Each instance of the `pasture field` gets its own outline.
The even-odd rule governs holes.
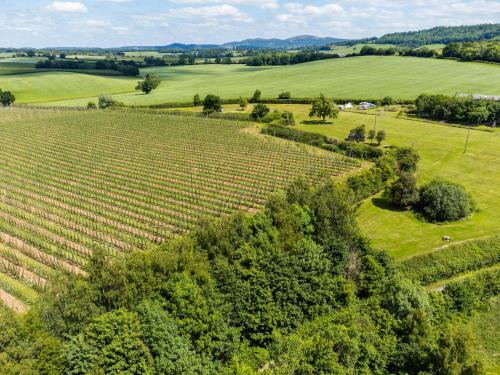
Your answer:
[[[328,124],[313,124],[308,116],[310,105],[269,105],[270,109],[287,110],[294,113],[298,129],[324,134],[340,140],[344,139],[352,128],[365,123],[367,130],[374,126],[376,116],[378,129],[384,129],[387,133],[387,139],[384,144],[415,147],[421,157],[417,173],[417,181],[420,186],[433,178],[442,178],[462,184],[472,195],[478,206],[478,211],[464,221],[446,224],[430,224],[419,220],[412,211],[402,211],[390,209],[379,196],[366,200],[358,210],[358,220],[363,232],[371,239],[376,247],[387,251],[398,259],[402,259],[434,250],[444,245],[442,238],[445,234],[452,237],[452,243],[467,240],[491,236],[500,233],[500,199],[498,199],[498,187],[500,183],[500,130],[493,131],[488,128],[471,131],[467,151],[464,155],[464,148],[468,129],[414,118],[398,118],[396,112],[375,111],[371,112],[341,112],[339,117]],[[225,105],[225,112],[239,111],[236,105]],[[185,109],[199,112],[199,108]],[[246,111],[251,111],[252,105]]]
[[[46,101],[56,100],[62,97],[86,97],[103,93],[115,94],[119,93],[128,92],[134,89],[138,79],[132,79],[120,76],[101,76],[89,74],[70,72],[52,72],[42,71],[38,72],[33,68],[28,68],[36,71],[35,73],[25,74],[0,75],[0,87],[3,90],[10,90],[14,92],[18,103],[42,103]],[[2,71],[2,64],[0,64],[0,74]],[[13,69],[19,69],[18,65]],[[85,105],[88,103],[84,100]]]
[[[126,111],[114,112],[88,111],[46,111],[14,108],[0,111],[0,264],[0,300],[17,311],[22,311],[37,298],[37,294],[59,271],[81,273],[91,253],[98,250],[114,254],[126,253],[134,249],[144,249],[190,230],[203,218],[216,217],[240,210],[251,212],[261,208],[270,192],[285,187],[299,175],[314,179],[324,175],[340,176],[358,170],[360,162],[277,139],[256,135],[251,124],[186,116],[171,116],[164,114]]]
[[[251,96],[255,89],[261,89],[264,98],[276,98],[282,91],[291,91],[293,97],[314,97],[320,93],[339,98],[379,99],[389,95],[395,98],[413,99],[422,93],[439,93],[452,95],[462,92],[493,94],[500,94],[500,66],[491,64],[475,63],[468,63],[446,60],[391,56],[367,56],[359,57],[327,60],[289,66],[265,67],[249,67],[242,65],[202,65],[171,67],[159,67],[143,69],[140,74],[152,73],[160,76],[163,81],[158,89],[147,95],[134,90],[138,78],[121,78],[119,87],[114,79],[105,77],[101,80],[72,73],[59,81],[50,74],[30,77],[29,85],[10,76],[0,76],[0,86],[21,91],[19,103],[43,102],[48,104],[69,106],[86,105],[89,100],[95,101],[99,94],[121,93],[114,98],[129,105],[150,105],[171,102],[182,102],[191,101],[196,92],[202,96],[211,93],[226,98],[237,98],[241,96]],[[54,93],[48,96],[42,94],[49,81]],[[74,78],[78,83],[74,90],[68,87]],[[79,91],[77,86],[82,85],[86,90]]]

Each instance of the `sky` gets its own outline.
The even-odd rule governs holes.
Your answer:
[[[185,43],[220,43],[258,37],[269,38],[273,37],[282,38],[307,34],[351,39],[382,35],[390,32],[416,30],[436,26],[500,22],[500,0],[374,0],[370,1],[348,0],[329,1],[325,0],[142,0],[35,0],[0,0],[0,47],[57,47],[64,46],[87,47],[111,47],[141,45],[166,45],[174,42]]]

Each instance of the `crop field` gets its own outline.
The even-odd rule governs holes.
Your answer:
[[[269,193],[286,186],[299,175],[314,179],[326,175],[340,176],[358,169],[360,162],[329,153],[316,151],[254,133],[249,124],[187,116],[168,116],[163,114],[138,112],[39,111],[23,109],[0,110],[0,276],[0,299],[15,310],[22,311],[37,298],[37,293],[60,271],[81,273],[91,253],[96,250],[118,254],[149,247],[190,230],[202,219],[229,214],[235,210],[254,212],[262,207]]]
[[[147,68],[142,70],[141,74],[153,73],[161,77],[163,81],[158,89],[147,95],[134,91],[138,78],[97,77],[74,73],[45,72],[26,76],[16,80],[15,76],[0,76],[0,88],[16,89],[19,103],[47,103],[59,106],[85,106],[89,100],[95,101],[99,94],[114,94],[115,99],[130,105],[149,105],[170,102],[190,102],[196,92],[202,96],[211,93],[226,98],[237,98],[241,96],[251,96],[255,89],[261,89],[264,98],[276,98],[282,91],[291,91],[293,97],[313,97],[323,93],[330,96],[344,98],[377,99],[389,95],[395,98],[413,99],[422,93],[438,93],[454,95],[458,92],[466,92],[490,94],[500,94],[500,66],[480,63],[465,63],[446,60],[391,56],[368,56],[320,61],[290,66],[268,67],[249,67],[242,65],[203,65]]]

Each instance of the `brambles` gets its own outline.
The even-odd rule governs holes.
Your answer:
[[[419,208],[425,218],[432,222],[439,222],[456,221],[467,217],[473,210],[473,202],[465,190],[461,185],[446,181],[438,180],[434,180],[423,186],[420,191],[420,195]]]

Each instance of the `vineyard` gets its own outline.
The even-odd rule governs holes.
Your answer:
[[[268,193],[287,186],[290,181],[300,175],[313,179],[328,175],[340,176],[361,166],[358,162],[329,153],[315,152],[291,143],[253,134],[249,124],[195,117],[138,112],[103,112],[14,109],[7,109],[0,112],[0,299],[11,308],[21,312],[37,299],[38,294],[60,271],[84,274],[84,267],[93,251],[103,251],[109,254],[119,254],[148,247],[189,231],[202,219],[226,215],[235,210],[254,212],[262,208]]]

